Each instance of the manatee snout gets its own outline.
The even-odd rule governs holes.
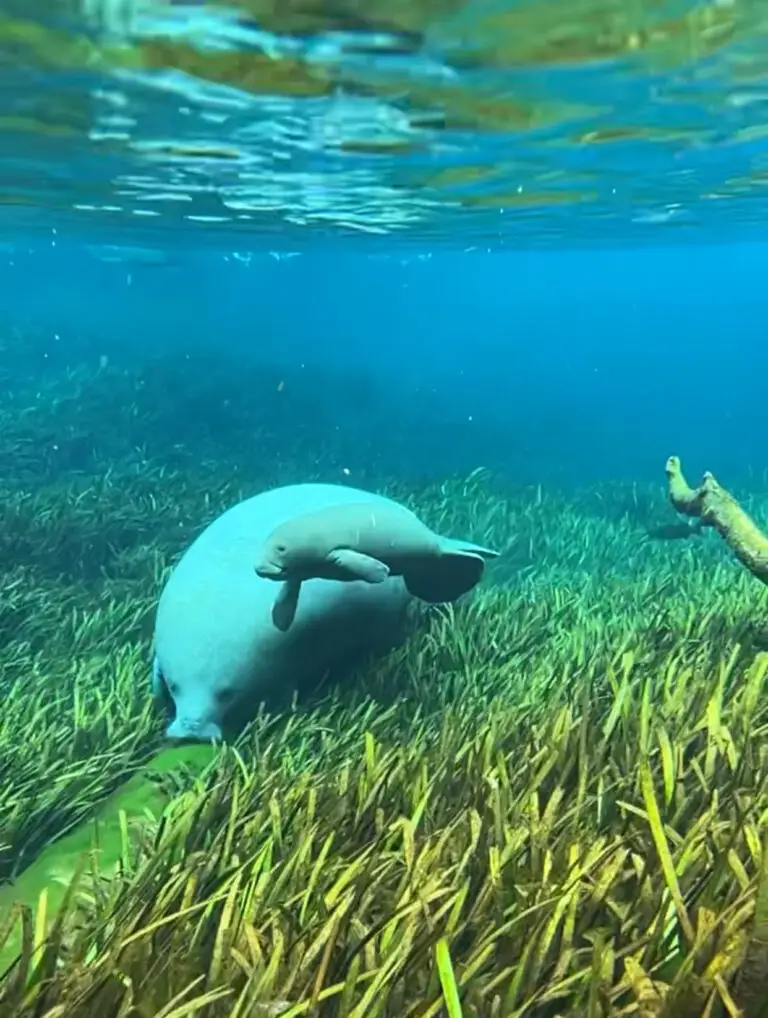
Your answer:
[[[256,562],[255,569],[257,576],[267,579],[281,579],[285,576],[286,572],[285,568],[280,563],[267,559]]]
[[[262,578],[274,580],[286,578],[288,564],[286,558],[289,551],[287,544],[279,537],[273,534],[266,541],[262,547],[254,568],[257,575]],[[277,527],[278,535],[281,528]]]
[[[201,679],[182,688],[172,677],[176,672],[172,669],[169,677],[156,652],[153,659],[152,680],[153,695],[165,708],[173,711],[173,718],[166,730],[166,738],[176,741],[194,741],[198,742],[223,741],[223,709],[228,699],[221,691],[211,690]]]
[[[223,737],[220,725],[215,721],[202,717],[191,717],[178,714],[166,730],[166,737],[173,740],[180,741],[192,740],[197,742],[222,741]]]

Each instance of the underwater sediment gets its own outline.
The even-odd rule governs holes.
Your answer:
[[[337,1018],[458,1018],[762,1015],[768,981],[766,868],[768,607],[765,590],[706,527],[690,541],[654,541],[646,536],[676,522],[660,474],[658,486],[607,485],[568,493],[512,486],[484,472],[411,486],[384,475],[365,482],[413,506],[430,526],[502,549],[476,594],[456,607],[429,610],[402,647],[336,685],[261,712],[237,743],[215,752],[164,749],[164,719],[149,696],[149,645],[157,593],[173,559],[212,517],[245,494],[301,476],[301,442],[293,460],[232,467],[233,435],[253,428],[236,418],[229,432],[180,438],[151,418],[156,403],[132,375],[50,381],[50,397],[36,414],[0,418],[0,455],[19,468],[3,482],[0,775],[0,1013],[26,1018],[226,1018],[315,1015]],[[124,448],[102,428],[100,450],[87,446],[92,424],[119,392],[133,391],[134,430]],[[69,469],[47,457],[45,434],[72,438]],[[754,499],[749,510],[764,524],[768,502]]]

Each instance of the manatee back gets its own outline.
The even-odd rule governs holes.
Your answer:
[[[351,549],[391,564],[414,557],[426,558],[440,554],[440,538],[409,509],[389,500],[383,499],[379,502],[359,501],[338,504],[292,518],[276,534],[290,546],[300,547],[306,555],[322,558],[335,548]]]

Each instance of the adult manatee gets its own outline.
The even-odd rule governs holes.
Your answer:
[[[278,525],[300,514],[351,502],[385,506],[390,502],[380,496],[345,486],[322,484],[301,484],[272,489],[240,502],[215,519],[188,548],[172,572],[160,598],[156,615],[153,690],[159,698],[166,689],[175,706],[175,716],[166,733],[171,739],[215,740],[253,714],[265,694],[322,678],[327,671],[371,652],[380,652],[397,643],[403,633],[407,606],[411,596],[400,577],[388,577],[379,584],[313,579],[303,584],[301,601],[292,624],[285,633],[274,626],[271,613],[275,599],[275,583],[254,573],[253,553]]]

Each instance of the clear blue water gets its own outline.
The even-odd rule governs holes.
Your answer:
[[[613,0],[378,0],[366,4],[356,0],[241,0],[237,3],[162,3],[144,0],[11,0],[0,13],[1,126],[0,185],[6,231],[70,226],[102,241],[167,246],[173,243],[292,249],[315,241],[355,236],[392,242],[471,248],[657,243],[665,241],[762,237],[765,214],[768,5],[764,2],[617,2]]]
[[[322,460],[329,443],[334,449],[334,478],[373,484],[382,476],[439,477],[485,465],[515,483],[578,485],[613,479],[663,485],[666,456],[677,452],[694,478],[707,468],[741,491],[764,486],[768,440],[765,417],[768,346],[765,340],[765,249],[756,244],[495,253],[401,249],[372,253],[362,243],[313,246],[288,259],[257,250],[235,254],[205,248],[174,252],[159,264],[59,234],[51,239],[30,238],[0,258],[1,329],[18,328],[29,351],[28,373],[43,386],[50,373],[91,371],[105,355],[114,369],[142,372],[158,358],[167,358],[167,383],[159,398],[183,414],[208,414],[215,430],[230,384],[244,413],[292,436],[300,414],[308,439],[304,449]],[[212,364],[220,374],[207,404],[186,406],[186,388],[199,373],[204,385]],[[243,394],[242,370],[255,374],[254,388]],[[129,408],[107,402],[103,409],[112,419]],[[183,381],[173,384],[175,362],[181,364]],[[257,463],[264,454],[254,440],[253,455]]]

